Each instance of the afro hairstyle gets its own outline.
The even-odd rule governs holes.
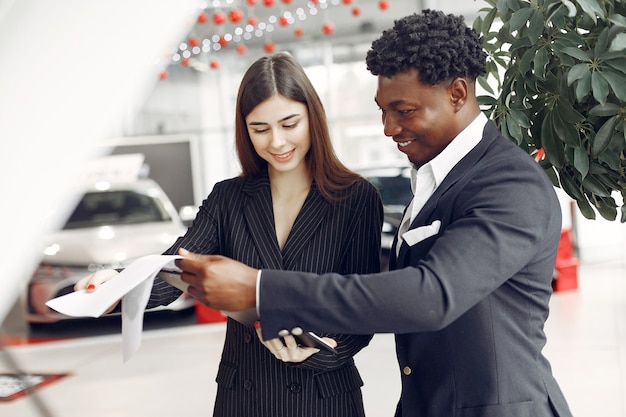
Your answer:
[[[476,31],[466,26],[463,17],[427,9],[420,14],[416,13],[394,21],[394,27],[384,31],[380,38],[373,42],[366,58],[367,69],[374,75],[390,77],[398,73],[406,72],[413,68],[417,70],[420,82],[431,85],[437,85],[444,81],[460,77],[475,79],[486,72],[486,61],[487,55],[482,46],[481,39]]]

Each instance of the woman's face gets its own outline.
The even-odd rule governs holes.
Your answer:
[[[306,168],[305,157],[310,148],[311,143],[309,129],[308,111],[306,105],[297,101],[291,100],[279,95],[275,95],[257,105],[247,116],[245,120],[250,138],[257,154],[268,163],[269,172],[284,173],[299,169]]]

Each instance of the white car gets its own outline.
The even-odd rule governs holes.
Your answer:
[[[70,318],[48,308],[44,303],[50,299],[73,291],[74,283],[97,270],[123,267],[141,256],[161,253],[175,242],[176,238],[184,234],[186,229],[177,211],[165,193],[155,181],[146,178],[123,183],[100,182],[84,194],[62,229],[45,237],[43,244],[43,259],[29,281],[27,295],[27,320],[31,323],[53,322]],[[194,301],[186,294],[167,307],[154,309],[159,310],[165,309],[180,310],[194,306]]]

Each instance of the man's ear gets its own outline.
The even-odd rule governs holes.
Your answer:
[[[450,97],[451,102],[455,109],[455,111],[459,111],[465,104],[467,100],[469,90],[469,86],[467,80],[461,77],[458,77],[453,80],[448,88],[448,92]]]

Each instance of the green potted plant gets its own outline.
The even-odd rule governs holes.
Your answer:
[[[503,134],[533,155],[544,168],[555,186],[559,186],[575,200],[582,215],[589,219],[596,219],[596,210],[604,219],[613,220],[617,218],[619,204],[614,197],[619,192],[623,203],[626,198],[626,0],[484,0],[491,6],[481,9],[481,16],[474,21],[474,28],[482,34],[488,55],[488,74],[477,81],[492,96],[480,96],[481,105],[498,126]],[[626,206],[621,203],[621,222],[626,222]]]

